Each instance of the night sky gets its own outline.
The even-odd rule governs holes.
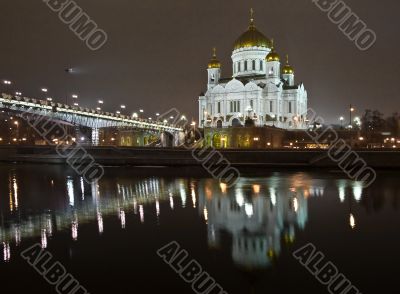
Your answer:
[[[378,109],[388,114],[399,110],[398,79],[400,75],[399,62],[400,43],[399,38],[400,19],[398,15],[400,0],[347,0],[346,2],[377,34],[377,42],[369,51],[361,52],[310,0],[264,0],[260,1],[226,0],[212,1],[176,0],[172,1],[150,0],[75,0],[98,25],[107,32],[109,40],[101,50],[94,52],[88,49],[50,9],[40,0],[0,0],[0,30],[1,34],[0,57],[0,79],[8,79],[14,82],[12,90],[19,90],[26,96],[44,98],[39,88],[48,87],[49,96],[64,102],[66,94],[78,93],[80,106],[95,107],[98,99],[105,99],[105,110],[114,111],[122,104],[126,104],[130,113],[143,107],[148,117],[175,107],[197,120],[198,94],[206,89],[207,76],[206,67],[211,55],[211,48],[217,46],[224,78],[232,75],[231,56],[234,41],[248,27],[250,6],[254,8],[257,28],[269,37],[275,39],[276,48],[283,61],[286,53],[290,54],[290,60],[295,69],[297,82],[304,82],[309,94],[309,106],[315,108],[327,121],[336,122],[340,115],[347,115],[348,104],[353,103],[359,115],[367,108]],[[63,70],[67,67],[77,68],[77,73],[68,76]]]

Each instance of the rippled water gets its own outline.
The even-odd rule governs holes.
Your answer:
[[[175,240],[194,259],[229,293],[328,293],[327,287],[320,284],[291,254],[311,241],[363,293],[380,293],[397,286],[400,239],[400,216],[399,212],[400,184],[398,172],[380,172],[374,185],[364,191],[360,184],[348,180],[340,172],[248,171],[234,188],[230,189],[198,171],[186,170],[123,168],[107,168],[105,176],[97,183],[87,184],[72,171],[60,166],[35,166],[1,165],[0,170],[0,207],[1,211],[0,238],[2,247],[0,266],[0,289],[6,293],[55,293],[54,286],[49,285],[19,254],[36,242],[46,249],[91,293],[123,293],[136,291],[178,293],[194,293],[187,283],[157,255],[157,249]]]

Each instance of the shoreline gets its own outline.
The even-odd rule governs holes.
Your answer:
[[[201,167],[202,163],[194,158],[191,151],[183,148],[132,148],[114,147],[110,146],[106,147],[94,147],[84,146],[85,149],[89,155],[93,157],[96,163],[106,166],[120,166],[157,167]],[[221,149],[217,151],[234,167],[241,168],[258,168],[256,167],[272,168],[338,168],[337,163],[333,162],[328,156],[327,150],[294,150],[284,149],[254,150]],[[67,164],[67,158],[58,155],[54,146],[16,146],[9,145],[5,146],[0,146],[0,162],[11,163],[61,164]],[[382,150],[375,150],[367,149],[357,150],[354,150],[371,168],[386,169],[400,168],[400,151],[388,149]],[[80,157],[72,157],[73,160],[82,161]]]

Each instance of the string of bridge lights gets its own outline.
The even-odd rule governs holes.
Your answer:
[[[65,104],[68,105],[69,99],[67,98],[71,97],[73,102],[72,105],[78,107],[80,106],[78,101],[80,95],[74,94],[66,96]],[[50,101],[48,102],[53,102],[54,99],[48,95],[49,89],[45,87],[40,89],[41,93],[45,96],[45,100]],[[145,112],[143,108],[138,110],[140,111],[132,113],[132,118],[135,119],[143,118]],[[13,85],[13,82],[7,79],[3,80],[1,84],[5,85],[7,92],[11,92],[10,86]],[[97,111],[101,111],[105,103],[103,99],[98,100],[95,108]],[[126,110],[128,106],[121,104],[119,108],[114,112],[117,114],[123,114]],[[170,119],[171,120],[177,119],[173,116],[171,116],[167,119],[164,119],[164,123],[168,123]],[[23,93],[18,90],[13,93],[17,96],[22,97]],[[157,119],[157,121],[161,114],[158,112],[154,114]],[[187,120],[185,115],[181,115],[181,120]],[[71,73],[73,69],[67,69],[64,71]],[[150,121],[154,119],[151,117],[146,118]],[[191,126],[195,126],[195,122],[192,122]]]

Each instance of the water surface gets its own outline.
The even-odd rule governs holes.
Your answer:
[[[364,293],[380,293],[397,287],[398,264],[400,260],[400,216],[399,212],[400,184],[398,172],[379,172],[377,180],[368,190],[339,172],[321,171],[310,172],[261,170],[245,172],[236,187],[229,188],[203,173],[190,170],[128,168],[106,168],[105,176],[96,183],[88,184],[71,170],[61,166],[41,165],[0,165],[0,240],[1,244],[0,289],[6,293],[55,293],[54,286],[50,285],[20,257],[20,252],[38,242],[50,252],[92,293],[122,293],[141,291],[148,293],[193,293],[190,287],[155,252],[170,241],[176,241],[229,293],[328,293],[326,287],[320,284],[292,255],[293,251],[311,242],[330,260]]]

